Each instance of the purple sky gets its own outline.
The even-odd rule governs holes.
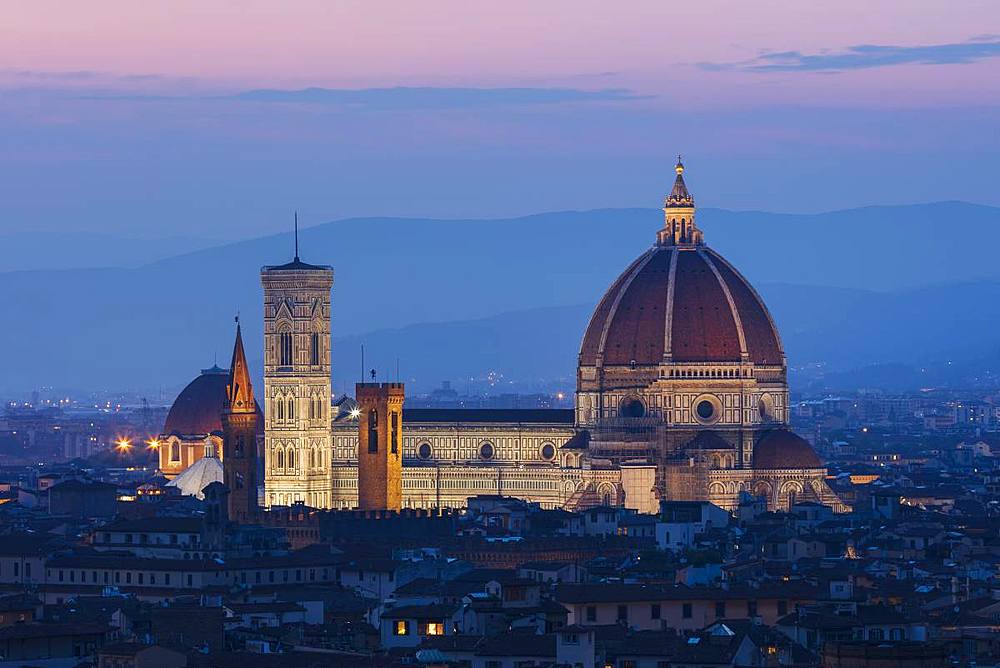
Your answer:
[[[36,1],[5,9],[0,33],[0,235],[28,229],[44,234],[94,232],[145,238],[189,236],[226,240],[285,229],[290,209],[298,208],[306,225],[352,215],[499,216],[558,209],[658,205],[670,181],[673,156],[683,152],[700,205],[785,211],[820,211],[868,204],[960,199],[1000,206],[994,177],[1000,170],[1000,5],[993,1],[944,3],[908,0],[820,2],[587,2],[273,2],[69,3]]]

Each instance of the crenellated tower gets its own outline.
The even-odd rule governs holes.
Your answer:
[[[358,471],[358,507],[362,510],[400,510],[402,503],[402,486],[403,428],[402,411],[404,399],[404,387],[402,383],[357,383],[356,394],[359,410]]]
[[[333,271],[331,267],[304,263],[299,258],[296,226],[296,251],[293,261],[282,265],[262,267],[261,278],[264,294],[265,432],[265,505],[289,505],[298,502],[317,508],[329,508],[332,483],[330,453],[331,362],[330,339],[330,312]]]

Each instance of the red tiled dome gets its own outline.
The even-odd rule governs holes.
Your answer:
[[[823,464],[811,445],[803,438],[786,429],[779,429],[765,432],[754,446],[753,455],[753,469],[807,469],[822,468]]]
[[[216,367],[205,370],[185,387],[175,400],[168,413],[163,430],[163,434],[194,435],[200,436],[222,431],[221,414],[226,405],[226,387],[228,380],[228,370]],[[263,429],[263,415],[258,404],[258,430]]]
[[[705,246],[682,247],[661,245],[652,248],[641,256],[613,283],[596,308],[584,336],[580,353],[580,365],[597,366],[599,358],[604,366],[625,365],[657,365],[666,360],[677,362],[740,362],[744,351],[751,362],[762,365],[782,365],[784,361],[780,339],[765,305],[747,281],[717,253]]]

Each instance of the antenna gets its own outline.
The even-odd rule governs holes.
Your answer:
[[[364,350],[364,344],[362,343],[360,347],[361,353],[360,381],[364,384],[365,377],[365,373]]]
[[[399,358],[397,355],[396,360],[396,382],[399,383]]]
[[[295,251],[294,260],[297,261],[299,260],[299,254],[298,250],[299,246],[298,241],[298,224],[297,211],[295,211],[294,216],[294,237]]]

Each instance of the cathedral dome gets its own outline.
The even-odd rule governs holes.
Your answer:
[[[806,440],[787,429],[776,429],[764,433],[753,448],[753,469],[814,469],[823,467],[822,462],[812,447]]]
[[[744,361],[767,366],[784,365],[780,338],[765,305],[747,281],[717,253],[703,245],[681,246],[657,245],[643,254],[613,283],[596,308],[583,338],[580,354],[580,366],[650,366],[666,362],[689,363],[737,363]]]
[[[163,430],[163,434],[192,435],[202,436],[222,431],[221,414],[226,406],[226,388],[229,376],[228,370],[215,366],[205,370],[185,387],[175,400],[168,413]],[[258,428],[263,429],[263,416],[258,404]]]

